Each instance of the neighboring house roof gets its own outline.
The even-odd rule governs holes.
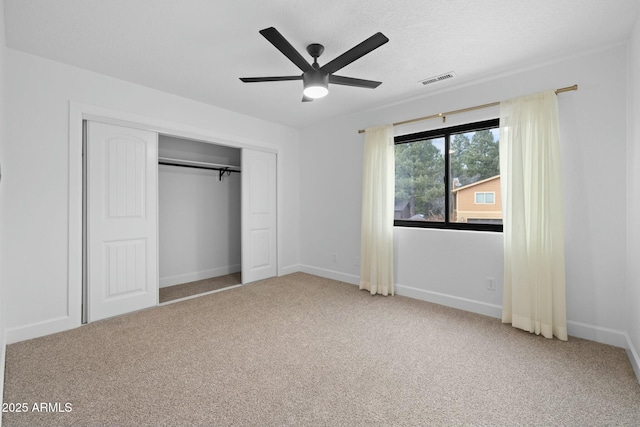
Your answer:
[[[453,189],[452,192],[456,192],[462,190],[467,189],[474,186],[500,178],[500,174],[492,177],[482,180],[460,187]]]
[[[394,210],[403,210],[408,206],[409,202],[410,201],[398,201],[396,202],[395,203]]]

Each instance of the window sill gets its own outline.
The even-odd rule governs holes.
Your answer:
[[[503,232],[503,225],[499,224],[479,224],[457,223],[446,223],[442,222],[420,221],[394,220],[394,227],[402,227],[425,228],[451,230],[463,230],[472,231],[495,232]]]

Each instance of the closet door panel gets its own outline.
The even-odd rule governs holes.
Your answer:
[[[157,133],[95,122],[88,122],[86,151],[87,159],[87,285],[88,321],[93,321],[157,305]]]
[[[254,281],[276,276],[277,272],[276,211],[276,154],[246,149],[243,149],[242,154],[242,272],[242,283],[249,283]]]

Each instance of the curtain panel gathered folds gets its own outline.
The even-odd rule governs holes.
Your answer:
[[[503,322],[510,323],[515,327],[549,338],[555,337],[567,341],[565,289],[565,265],[564,252],[562,194],[557,96],[552,90],[505,101],[500,103],[500,158],[501,188],[503,205],[504,269]]]
[[[365,136],[363,162],[363,180],[361,234],[361,252],[360,289],[368,290],[371,294],[394,295],[393,248],[393,236],[395,181],[394,141],[393,126],[389,125],[366,129]]]

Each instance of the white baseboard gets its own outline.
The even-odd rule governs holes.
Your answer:
[[[482,302],[440,293],[420,289],[402,285],[396,284],[395,289],[397,295],[405,296],[450,307],[481,314],[492,317],[501,318],[501,306],[494,305]],[[307,265],[300,265],[300,271],[305,273],[340,281],[355,285],[359,285],[359,276],[311,266]]]
[[[488,316],[498,318],[502,318],[502,306],[450,295],[410,287],[396,284],[396,294],[405,296],[447,306]],[[628,348],[627,340],[624,332],[620,331],[588,324],[567,320],[568,335],[575,337],[597,342],[622,348]]]
[[[640,355],[638,351],[634,346],[628,334],[625,334],[627,343],[626,349],[629,360],[635,373],[637,379],[640,384]]]
[[[567,320],[567,331],[569,336],[575,337],[597,342],[622,348],[627,348],[627,340],[624,332],[603,327]]]
[[[15,328],[9,329],[6,332],[6,343],[9,344],[48,335],[72,329],[81,326],[80,319],[80,314],[79,312],[76,320],[68,316],[61,317],[35,323]]]
[[[300,265],[299,271],[310,274],[334,280],[340,281],[351,284],[358,285],[359,283],[359,276],[339,272],[327,269],[319,268],[306,265]]]
[[[497,318],[501,318],[502,314],[502,307],[497,305],[441,293],[416,288],[397,284],[395,286],[397,295],[405,296],[462,310]]]
[[[408,297],[480,314],[496,318],[502,318],[502,306],[452,295],[435,292],[403,285],[395,284],[396,294]],[[618,347],[628,349],[630,345],[625,333],[618,330],[567,320],[568,335]],[[300,271],[318,276],[353,284],[359,284],[359,276],[306,265],[300,265]],[[640,370],[640,360],[636,349],[633,354],[636,359],[632,361],[634,368]]]
[[[159,286],[160,288],[206,279],[234,273],[242,271],[239,263],[235,265],[227,266],[202,271],[183,274],[173,276],[163,277],[159,279]]]

